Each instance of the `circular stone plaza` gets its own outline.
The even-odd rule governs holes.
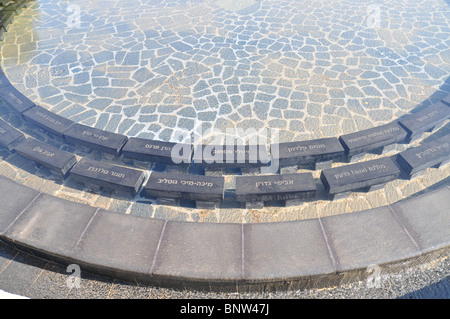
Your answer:
[[[283,298],[370,298],[412,296],[420,290],[435,286],[436,296],[449,297],[450,189],[450,6],[449,0],[362,1],[256,0],[0,0],[0,241],[0,290],[32,298],[127,298],[131,297],[178,298],[264,297]]]

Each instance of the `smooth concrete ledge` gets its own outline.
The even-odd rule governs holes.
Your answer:
[[[54,197],[28,188],[0,176],[0,208],[0,239],[22,250],[42,258],[67,265],[75,263],[83,270],[113,277],[130,282],[182,289],[193,289],[213,291],[260,291],[328,287],[363,279],[370,275],[368,270],[371,265],[378,265],[383,271],[391,272],[450,253],[450,208],[447,201],[450,196],[450,183],[447,179],[441,187],[418,196],[403,200],[392,205],[365,211],[309,220],[273,223],[233,224],[177,222],[123,215]]]

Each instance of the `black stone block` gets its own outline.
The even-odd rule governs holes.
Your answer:
[[[442,100],[443,103],[449,106],[450,106],[450,95],[446,95],[448,96]]]
[[[445,161],[450,159],[450,134],[430,142],[426,142],[418,147],[411,148],[398,154],[397,159],[396,159],[402,169],[409,175],[414,174],[424,169],[432,167]]]
[[[34,106],[36,105],[16,89],[12,86],[10,85],[0,88],[0,98],[10,104],[14,109],[20,113],[22,113]]]
[[[385,125],[380,126],[340,136],[339,139],[345,149],[347,156],[352,156],[356,154],[364,153],[375,150],[388,145],[398,143],[404,142],[408,134],[398,123],[390,123]]]
[[[385,183],[397,179],[400,175],[400,170],[390,157],[386,157],[384,158],[348,165],[322,170],[320,178],[328,194],[336,194],[363,189],[371,186]]]
[[[23,115],[25,119],[40,127],[45,129],[57,136],[63,137],[63,132],[69,128],[74,122],[70,120],[58,115],[51,112],[40,106],[35,106],[30,109],[24,112]]]
[[[64,131],[64,137],[66,141],[81,145],[89,148],[98,150],[107,153],[117,155],[119,154],[122,148],[127,141],[127,137],[119,134],[113,133],[83,125],[76,123]]]
[[[9,149],[12,150],[14,144],[15,144],[19,141],[25,138],[23,134],[19,131],[12,127],[4,121],[0,120],[0,144],[1,146]]]
[[[319,139],[307,141],[292,142],[276,144],[271,144],[271,149],[272,161],[279,160],[279,165],[282,166],[307,165],[314,164],[314,163],[332,160],[342,160],[344,156],[344,148],[338,140],[337,138],[325,138],[323,139]],[[276,150],[278,145],[278,153]]]
[[[156,162],[168,164],[185,165],[190,165],[192,150],[192,145],[159,141],[132,137],[134,138],[129,138],[122,150],[122,152],[126,158],[129,158],[147,162]]]
[[[267,149],[265,145],[228,145],[230,146],[222,145],[196,145],[194,148],[193,163],[198,166],[210,169],[235,168],[253,168],[266,166],[270,163],[270,158],[267,152]]]
[[[92,184],[117,193],[123,193],[136,194],[143,183],[145,177],[144,172],[126,167],[109,164],[101,161],[95,161],[86,159],[82,159],[70,170],[70,176],[75,180],[86,185],[90,185]]]
[[[63,151],[50,145],[49,144],[32,139],[27,139],[15,146],[14,149],[17,153],[24,157],[34,161],[60,176],[64,177],[77,161],[75,156],[69,152]]]
[[[316,186],[313,177],[311,173],[303,173],[299,174],[266,175],[254,176],[242,176],[236,177],[236,200],[240,202],[267,201],[287,200],[303,198],[310,198],[315,196],[316,192]]]
[[[205,176],[197,175],[156,172],[152,172],[148,181],[145,187],[146,196],[157,197],[161,197],[192,200],[199,201],[204,201],[219,202],[223,200],[224,196],[224,178],[222,177]]]
[[[436,126],[442,123],[450,117],[450,108],[442,102],[437,103],[427,107],[418,113],[412,114],[404,118],[399,120],[399,124],[408,132],[408,139],[412,139],[414,137],[434,128]]]

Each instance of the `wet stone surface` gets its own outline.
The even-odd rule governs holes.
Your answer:
[[[438,0],[398,4],[382,0],[377,6],[379,16],[375,16],[366,3],[339,0],[323,3],[290,0],[280,3],[273,1],[135,1],[126,4],[119,0],[77,1],[80,22],[73,24],[66,3],[55,0],[40,0],[34,2],[20,14],[9,28],[1,47],[2,67],[12,84],[37,104],[73,121],[129,136],[176,142],[180,134],[188,135],[212,127],[224,131],[228,128],[281,129],[280,142],[336,136],[387,123],[408,112],[419,104],[431,104],[445,96],[450,90],[444,82],[449,72],[449,9],[446,1]]]

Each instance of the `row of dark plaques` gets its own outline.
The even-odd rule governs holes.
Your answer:
[[[3,33],[7,31],[10,23],[12,23],[14,19],[14,16],[19,14],[22,10],[22,8],[27,6],[27,3],[31,0],[18,0],[14,1],[8,0],[1,0],[0,3],[0,41],[3,40]]]
[[[143,161],[188,165],[190,160],[202,166],[216,168],[223,164],[241,167],[257,167],[268,163],[269,155],[259,147],[249,146],[235,146],[231,149],[217,145],[202,145],[195,148],[189,145],[132,138],[75,123],[34,104],[14,88],[4,75],[0,75],[0,97],[32,123],[69,142],[116,155],[123,153],[125,157]],[[357,154],[379,151],[388,145],[412,140],[422,133],[433,129],[450,117],[450,104],[448,97],[442,101],[427,107],[396,122],[335,138],[327,138],[310,141],[283,143],[271,146],[271,161],[277,160],[280,166],[310,165],[319,162],[339,161]],[[83,159],[78,161],[75,155],[34,139],[26,138],[21,133],[1,120],[0,125],[0,144],[46,167],[58,176],[64,177],[69,174],[76,180],[94,189],[107,189],[115,192],[136,194],[141,188],[146,177],[143,171],[102,162]],[[449,156],[449,137],[445,136],[433,142],[409,149],[395,156],[322,170],[320,180],[330,197],[334,198],[352,191],[369,190],[399,177],[402,172],[409,175],[414,175],[426,168],[445,163]],[[303,200],[316,196],[316,184],[311,173],[297,174],[279,174],[236,177],[236,201],[244,203],[255,202]],[[144,194],[153,197],[191,200],[203,203],[217,203],[224,199],[224,177],[152,172],[144,188]],[[174,147],[180,150],[174,157]],[[255,153],[259,155],[255,159],[250,155]]]
[[[4,75],[0,75],[0,98],[8,103],[28,121],[71,143],[117,156],[123,154],[125,158],[147,162],[157,162],[173,165],[195,165],[209,169],[264,167],[275,163],[277,167],[296,166],[310,166],[319,163],[327,163],[330,168],[332,162],[351,161],[352,157],[371,152],[377,153],[381,151],[387,146],[399,143],[408,143],[425,132],[437,127],[450,117],[450,109],[448,103],[448,97],[442,101],[426,107],[420,111],[388,124],[340,136],[339,138],[326,138],[307,141],[280,143],[270,145],[270,155],[265,145],[201,145],[197,146],[138,138],[129,138],[123,135],[102,130],[77,123],[53,113],[40,106],[36,105],[20,93],[12,86]]]
[[[58,176],[64,178],[69,175],[75,180],[91,189],[98,191],[104,189],[120,194],[130,194],[135,195],[143,188],[144,196],[174,200],[188,200],[195,201],[206,207],[213,207],[224,199],[225,184],[224,177],[162,172],[152,172],[143,187],[146,177],[145,171],[83,158],[79,159],[73,154],[32,138],[27,138],[19,131],[0,119],[0,145],[13,151],[45,167]],[[412,176],[428,168],[446,163],[450,157],[450,133],[431,142],[427,142],[417,147],[410,148],[393,157],[386,157],[322,170],[320,180],[331,199],[356,191],[366,191],[396,179],[403,173]],[[314,198],[316,194],[316,183],[311,173],[306,173],[236,176],[235,196],[237,202],[245,203],[279,201],[289,202]]]

